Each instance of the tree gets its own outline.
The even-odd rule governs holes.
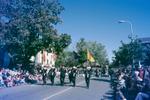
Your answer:
[[[22,63],[23,65],[23,69],[25,69],[29,70],[30,69],[28,66],[30,62],[29,60],[31,56],[35,56],[38,51],[45,49],[48,51],[51,51],[51,48],[58,54],[63,51],[63,49],[67,47],[71,42],[71,38],[68,34],[63,34],[59,35],[54,27],[57,24],[61,22],[61,20],[59,16],[63,9],[64,9],[57,0],[9,0],[5,1],[1,0],[0,3],[0,11],[1,15],[0,16],[1,20],[0,27],[1,42],[1,46],[6,46],[11,55],[16,55],[15,58],[15,63]]]
[[[72,67],[78,65],[77,59],[75,57],[74,52],[70,51],[66,51],[62,52],[59,56],[56,61],[56,66],[58,67],[64,65],[66,67]]]
[[[145,58],[142,52],[141,44],[136,40],[133,42],[131,42],[126,44],[122,42],[121,41],[121,45],[118,50],[113,51],[113,52],[115,56],[113,60],[113,66],[121,66],[119,65],[124,66],[132,65],[132,63],[137,63],[139,62],[137,61],[141,61]],[[134,62],[133,61],[134,59]]]
[[[89,41],[85,41],[82,37],[79,42],[78,42],[76,46],[78,55],[79,55],[79,59],[78,57],[79,61],[79,63],[82,64],[87,61],[87,49],[91,52],[94,58],[98,64],[102,66],[107,64],[108,62],[107,56],[105,48],[105,46],[104,46],[100,43]]]
[[[106,51],[105,46],[100,43],[94,42],[87,42],[88,46],[87,44],[88,48],[93,55],[97,63],[102,66],[109,64]]]
[[[81,38],[79,41],[78,43],[77,41],[76,47],[77,51],[78,55],[77,53],[78,57],[78,59],[77,57],[79,64],[82,64],[87,61],[87,55],[86,57],[87,52],[86,54],[87,50],[87,44],[85,40],[83,39],[85,38]]]

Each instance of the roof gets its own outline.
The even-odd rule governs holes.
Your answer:
[[[150,43],[150,37],[145,37],[147,38],[138,38],[139,41],[144,44]]]

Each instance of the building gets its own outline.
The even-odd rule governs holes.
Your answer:
[[[144,65],[150,65],[150,37],[145,37],[147,38],[138,38],[138,40],[140,43],[142,47],[142,52],[145,58],[144,59],[142,62]]]
[[[36,56],[35,59],[35,63],[36,65],[41,64],[43,67],[46,66],[50,67],[55,66],[56,58],[57,57],[55,53],[51,52],[53,53],[47,53],[49,52],[42,50],[44,51],[39,51]]]
[[[142,51],[144,52],[148,52],[150,48],[150,37],[146,37],[148,38],[138,38],[138,40],[140,43],[142,47]]]

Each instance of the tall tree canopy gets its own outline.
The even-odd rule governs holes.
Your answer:
[[[0,33],[1,39],[0,43],[1,47],[6,47],[11,54],[12,55],[16,55],[16,63],[20,63],[24,64],[24,68],[30,63],[29,60],[32,55],[34,55],[35,56],[38,51],[45,49],[48,51],[51,51],[51,48],[58,54],[63,51],[63,49],[67,47],[71,42],[71,38],[69,35],[65,34],[58,34],[58,33],[54,26],[59,23],[61,22],[61,20],[59,16],[60,14],[63,10],[64,9],[57,0],[0,0]]]
[[[89,41],[85,41],[82,37],[79,42],[78,42],[76,46],[77,50],[77,53],[79,57],[79,63],[81,63],[81,64],[85,62],[86,60],[87,62],[87,50],[89,50],[92,54],[95,60],[97,61],[95,62],[102,66],[108,64],[108,60],[106,51],[105,46],[100,43]]]
[[[137,61],[142,61],[145,57],[143,54],[142,50],[141,45],[136,39],[134,42],[126,43],[128,44],[121,42],[121,45],[118,50],[117,50],[113,52],[115,56],[113,60],[113,66],[121,66],[119,65],[124,66],[132,65],[133,64],[134,62],[134,64],[139,62]]]
[[[72,67],[78,65],[78,59],[75,58],[74,52],[65,50],[65,51],[60,54],[56,61],[56,66],[58,67],[64,65],[66,67]]]

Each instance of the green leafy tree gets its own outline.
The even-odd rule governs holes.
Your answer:
[[[1,46],[6,46],[9,51],[11,55],[15,55],[14,59],[16,64],[18,63],[22,63],[23,65],[22,69],[26,69],[28,70],[30,69],[28,65],[29,65],[30,61],[29,60],[31,56],[35,56],[38,51],[45,49],[50,52],[52,48],[57,54],[58,54],[63,51],[63,49],[67,47],[71,42],[71,38],[68,34],[63,34],[59,35],[54,27],[57,24],[61,22],[61,20],[59,16],[63,9],[64,9],[57,0],[9,0],[5,1],[1,0],[0,3],[0,11],[1,15],[0,16],[1,20],[0,27],[1,42]]]
[[[107,56],[107,55],[106,51],[105,46],[100,43],[94,42],[87,42],[88,49],[89,49],[92,54],[93,54],[94,58],[99,65],[103,66],[107,64],[108,66],[109,62]]]
[[[60,54],[56,61],[56,66],[59,67],[63,65],[66,67],[72,67],[77,65],[78,63],[76,58],[75,57],[74,53],[71,51],[65,51],[61,53]]]
[[[136,40],[133,42],[131,42],[126,44],[122,42],[121,41],[121,45],[118,50],[114,51],[113,52],[115,56],[113,59],[113,66],[117,66],[115,67],[122,66],[126,66],[134,64],[132,63],[138,63],[138,61],[142,61],[144,58],[144,56],[142,52],[141,44]],[[134,62],[133,61],[134,59]]]
[[[85,38],[82,38],[78,41],[80,42],[77,42],[76,46],[78,58],[77,58],[79,62],[79,64],[82,64],[87,61],[87,52],[86,54],[87,50],[87,44],[85,40],[83,39]]]
[[[82,37],[79,42],[78,42],[76,46],[78,55],[80,55],[78,57],[80,65],[81,64],[82,64],[87,61],[87,49],[91,52],[93,56],[96,61],[96,63],[97,63],[102,66],[108,64],[107,54],[106,53],[105,46],[100,43],[89,41],[85,41]]]

